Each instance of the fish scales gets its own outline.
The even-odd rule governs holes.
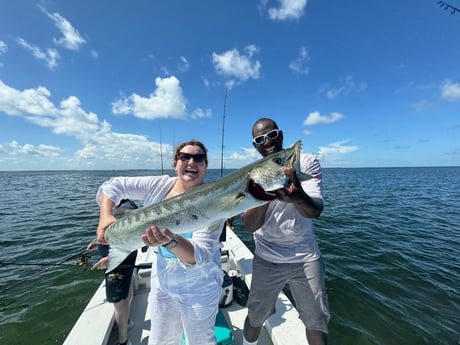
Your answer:
[[[289,148],[260,159],[220,179],[194,188],[184,193],[147,207],[130,211],[106,229],[105,237],[110,246],[108,273],[117,266],[128,256],[130,252],[143,246],[141,236],[147,227],[154,224],[160,228],[166,228],[175,233],[188,233],[203,229],[214,232],[227,219],[242,213],[249,209],[262,205],[270,200],[266,193],[284,187],[287,181],[284,171],[285,167],[294,168],[300,181],[308,180],[312,177],[300,172],[300,162],[301,142],[297,141],[294,145]]]

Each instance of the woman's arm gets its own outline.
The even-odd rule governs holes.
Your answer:
[[[106,228],[116,221],[116,219],[113,215],[113,208],[116,204],[110,199],[102,192],[100,194],[100,213],[98,226],[96,232],[97,238],[97,242],[101,244],[108,244],[104,237],[105,232]]]

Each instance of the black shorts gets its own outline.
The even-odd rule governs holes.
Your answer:
[[[128,297],[131,282],[137,255],[137,250],[131,253],[121,264],[109,273],[105,273],[106,297],[108,302],[117,303],[124,299]]]

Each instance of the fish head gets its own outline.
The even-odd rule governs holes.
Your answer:
[[[288,180],[283,168],[287,167],[296,170],[296,172],[300,172],[301,141],[300,140],[287,149],[285,149],[263,158],[251,165],[248,172],[248,192],[257,199],[264,200],[271,200],[276,197],[267,192],[273,191],[287,186]]]

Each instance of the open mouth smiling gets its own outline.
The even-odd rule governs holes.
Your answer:
[[[185,169],[184,172],[188,174],[197,174],[198,172],[197,170],[189,169]]]

